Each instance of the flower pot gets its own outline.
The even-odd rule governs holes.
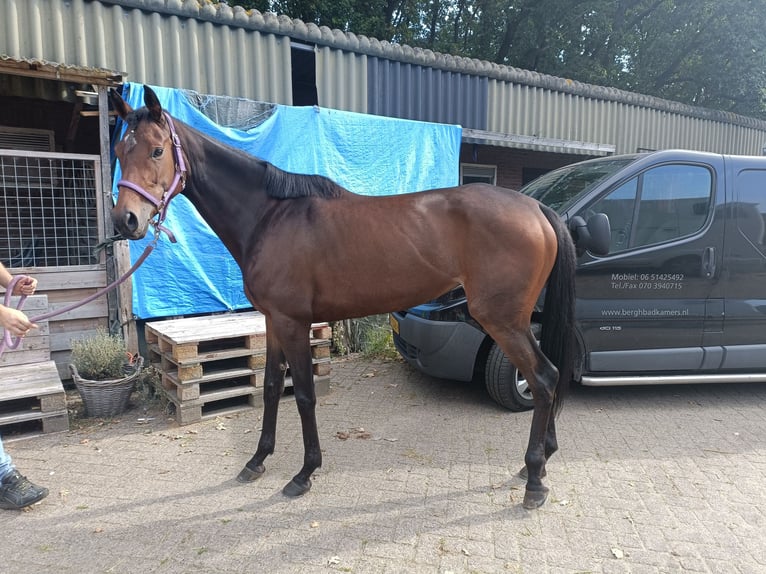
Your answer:
[[[73,364],[68,365],[76,387],[82,398],[85,408],[85,416],[106,418],[118,415],[126,410],[132,393],[143,366],[143,358],[138,356],[133,364],[125,367],[126,377],[103,380],[93,380],[82,378]]]

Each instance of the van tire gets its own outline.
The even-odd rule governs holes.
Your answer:
[[[485,369],[485,385],[489,395],[497,403],[503,407],[512,411],[524,411],[533,408],[533,398],[524,378],[510,362],[496,343],[492,342],[487,357]]]

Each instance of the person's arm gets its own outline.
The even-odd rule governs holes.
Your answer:
[[[0,304],[0,326],[9,331],[16,337],[22,337],[27,334],[30,329],[38,327],[31,322],[23,312]],[[28,277],[17,282],[13,290],[13,294],[20,295],[32,295],[37,287],[37,280],[33,278]],[[0,263],[0,285],[7,288],[13,279],[13,277],[1,261]]]
[[[0,286],[7,288],[13,277],[2,262],[0,262]]]

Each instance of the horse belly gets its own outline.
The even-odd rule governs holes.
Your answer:
[[[426,269],[407,268],[383,265],[375,269],[365,265],[349,267],[335,274],[329,273],[317,281],[312,304],[314,320],[337,320],[378,314],[401,310],[430,300],[446,292],[459,282],[442,273],[433,273]]]

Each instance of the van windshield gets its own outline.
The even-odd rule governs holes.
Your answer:
[[[628,164],[636,160],[637,155],[630,155],[582,162],[563,167],[543,175],[523,187],[521,192],[534,198],[555,210],[560,214],[564,212],[575,199],[583,193],[587,192]]]

